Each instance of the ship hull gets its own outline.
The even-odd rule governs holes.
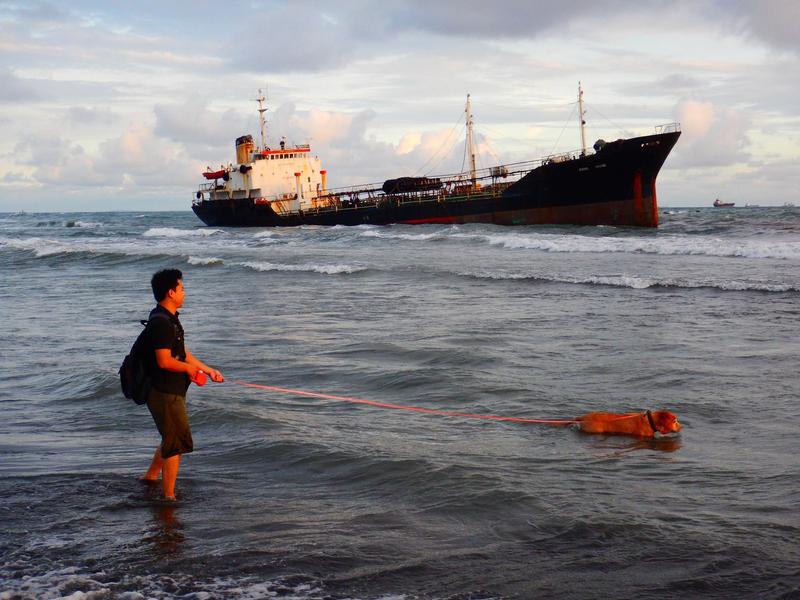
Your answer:
[[[655,181],[659,171],[681,133],[676,131],[609,143],[597,153],[563,161],[542,164],[509,186],[488,186],[484,189],[450,196],[435,192],[399,196],[387,195],[368,206],[338,207],[284,214],[275,213],[268,202],[261,204],[248,198],[199,201],[193,205],[194,212],[206,225],[260,227],[314,225],[331,225],[454,223],[490,223],[502,225],[559,224],[655,227],[659,224]]]

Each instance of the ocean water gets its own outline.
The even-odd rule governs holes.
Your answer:
[[[270,229],[206,228],[190,213],[0,214],[0,363],[0,598],[124,598],[358,600],[557,598],[800,598],[800,510],[799,469],[800,208],[664,209],[659,230],[580,227],[413,226]],[[148,278],[163,266],[182,269],[188,296],[181,316],[192,352],[223,371],[228,382],[190,388],[188,402],[196,449],[182,460],[176,505],[138,482],[159,440],[147,410],[121,397],[116,371],[153,303]],[[529,418],[569,419],[590,411],[673,410],[684,425],[680,434],[649,441],[583,434],[570,428],[443,416],[240,386],[239,381],[428,409]]]

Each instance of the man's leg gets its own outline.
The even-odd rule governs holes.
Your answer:
[[[181,455],[178,454],[162,460],[162,490],[164,498],[169,499],[175,499],[175,485],[177,478]]]
[[[140,478],[144,481],[157,481],[160,473],[161,474],[163,463],[164,462],[161,455],[161,446],[159,445],[156,449],[150,465],[145,475]]]

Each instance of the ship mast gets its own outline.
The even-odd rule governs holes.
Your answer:
[[[578,106],[579,108],[578,113],[580,126],[581,142],[581,155],[586,156],[585,120],[585,111],[583,105],[583,91],[579,80],[578,93]]]
[[[266,99],[261,89],[258,90],[259,94],[258,97],[254,100],[258,102],[259,108],[258,107],[260,128],[261,142],[261,151],[264,151],[266,148],[266,122],[264,114],[268,109],[264,107],[264,103]]]
[[[470,95],[468,94],[465,108],[466,118],[466,126],[467,136],[466,141],[470,162],[470,178],[474,189],[477,181],[476,168],[476,155],[473,130],[473,119],[471,109]]]

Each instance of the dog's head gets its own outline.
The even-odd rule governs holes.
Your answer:
[[[676,415],[674,413],[667,411],[655,411],[651,413],[652,415],[653,422],[655,425],[657,431],[663,434],[667,434],[680,431],[681,427]]]

